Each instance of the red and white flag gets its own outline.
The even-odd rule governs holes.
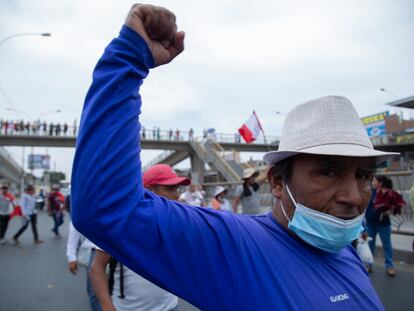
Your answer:
[[[242,136],[246,143],[249,143],[255,141],[259,135],[262,130],[262,127],[258,118],[254,110],[252,114],[249,118],[242,126],[239,130],[238,129],[240,135]]]

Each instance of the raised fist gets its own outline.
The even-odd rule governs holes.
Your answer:
[[[134,4],[131,9],[127,17],[125,24],[126,25],[138,33],[147,43],[152,54],[156,66],[162,65],[168,63],[184,50],[184,32],[177,32],[176,19],[174,14],[165,8],[151,5],[138,4]]]

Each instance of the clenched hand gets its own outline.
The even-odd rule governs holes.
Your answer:
[[[156,66],[159,66],[168,63],[184,50],[184,32],[181,31],[177,32],[176,19],[174,14],[165,8],[151,5],[137,4],[132,6],[126,20],[125,25],[131,28],[139,34],[147,43],[152,54]]]

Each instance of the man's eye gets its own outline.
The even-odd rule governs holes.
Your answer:
[[[319,172],[320,175],[326,177],[331,177],[335,176],[335,171],[331,169],[327,168],[325,169],[321,169]]]
[[[357,171],[356,177],[357,179],[366,180],[371,180],[373,176],[373,172],[369,171],[359,171],[358,173]]]

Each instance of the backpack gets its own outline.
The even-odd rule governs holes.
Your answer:
[[[112,297],[113,292],[114,282],[114,276],[117,264],[118,264],[117,260],[113,257],[111,255],[109,262],[109,275],[108,282],[109,292]],[[119,298],[123,299],[125,298],[124,291],[124,269],[123,265],[119,262],[120,270],[120,293]]]

